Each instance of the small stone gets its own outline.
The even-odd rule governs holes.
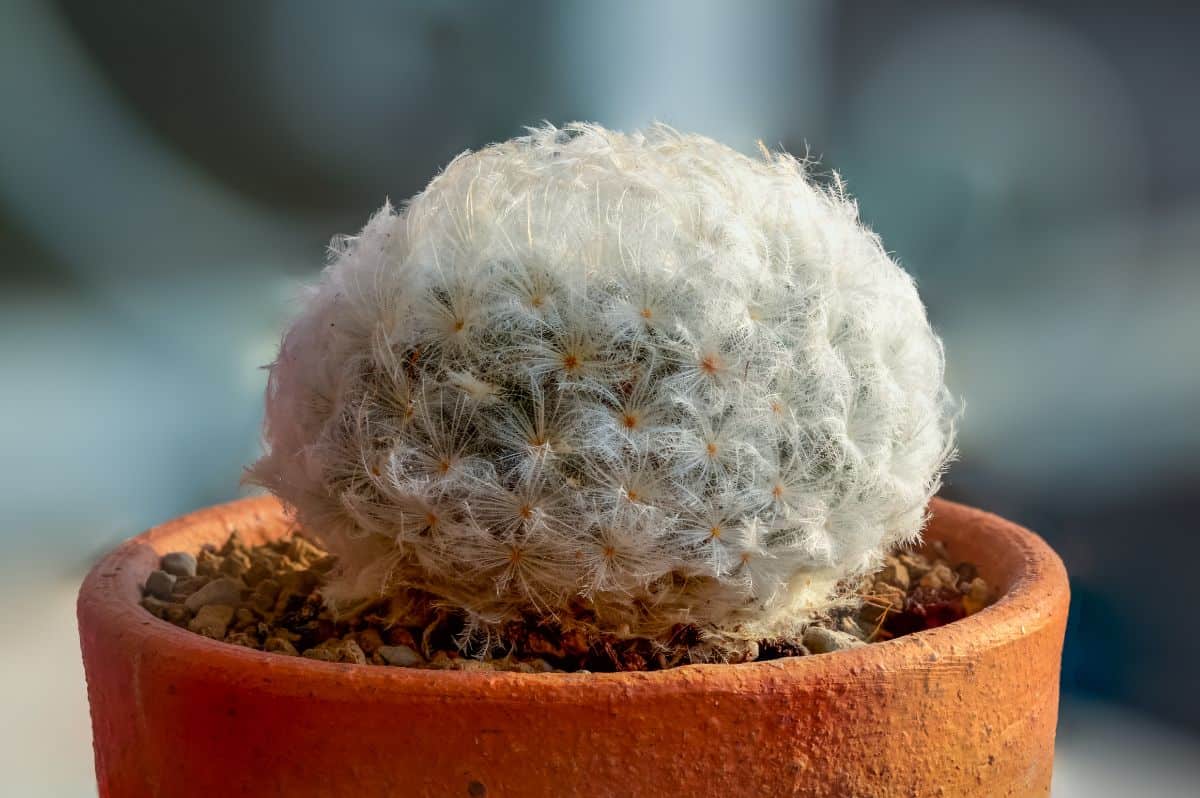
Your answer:
[[[911,553],[909,554],[902,554],[898,559],[908,572],[911,579],[920,579],[932,569],[932,565],[926,557],[919,553]]]
[[[910,585],[910,575],[906,566],[897,559],[893,558],[888,558],[888,562],[880,572],[876,575],[876,583],[882,583],[900,588],[904,590],[908,589]]]
[[[412,667],[424,664],[425,660],[416,650],[406,645],[384,645],[378,647],[376,651],[388,665],[407,667]]]
[[[225,557],[220,566],[220,571],[225,574],[232,577],[239,578],[248,572],[252,565],[250,558],[245,552],[239,549],[235,549]]]
[[[170,598],[176,582],[176,577],[168,572],[161,570],[154,570],[147,578],[144,589],[145,593],[156,598],[166,600]]]
[[[240,577],[249,587],[254,588],[264,580],[269,580],[274,572],[271,567],[267,562],[260,558],[254,561],[250,568]]]
[[[990,603],[990,590],[986,581],[979,577],[975,577],[969,584],[963,598],[963,603],[967,614],[972,614],[979,611]]]
[[[357,643],[352,640],[345,640],[337,638],[332,638],[312,648],[308,649],[302,653],[303,657],[322,661],[361,664],[367,664],[367,658]]]
[[[254,649],[259,649],[258,639],[247,632],[235,632],[228,634],[224,641],[232,644]]]
[[[176,577],[188,577],[195,576],[197,571],[197,562],[195,557],[189,553],[181,551],[167,553],[162,557],[160,565],[162,570]]]
[[[385,644],[378,630],[373,628],[367,628],[357,633],[355,639],[366,654],[370,655]]]
[[[195,592],[212,580],[209,577],[203,576],[185,576],[176,578],[174,590],[174,595],[178,601],[182,601],[188,596]]]
[[[255,585],[253,593],[250,599],[250,604],[260,612],[266,614],[272,611],[275,606],[281,587],[279,582],[272,578],[264,578]]]
[[[184,604],[177,602],[172,602],[166,605],[162,618],[178,626],[186,626],[191,619],[193,614]]]
[[[306,567],[323,558],[326,554],[303,537],[297,535],[291,538],[287,554],[293,559],[297,561]]]
[[[197,560],[197,573],[204,576],[215,577],[219,575],[221,565],[224,557],[207,548],[201,550]]]
[[[160,618],[164,618],[166,609],[170,604],[168,602],[155,597],[147,595],[142,598],[140,602],[142,606],[152,614]]]
[[[192,631],[214,639],[220,640],[225,637],[230,622],[234,614],[234,607],[223,604],[207,604],[199,609],[196,615],[188,624],[188,628]]]
[[[804,633],[803,642],[805,647],[813,654],[829,653],[859,647],[867,644],[848,633],[827,629],[817,626],[810,626]]]
[[[472,659],[460,659],[455,662],[453,669],[466,672],[474,672],[493,671],[497,670],[496,666],[491,662]]]
[[[937,563],[928,573],[921,577],[920,584],[923,587],[935,590],[942,589],[956,589],[957,583],[957,576],[951,568],[943,563]]]
[[[185,606],[196,613],[203,607],[214,604],[235,605],[239,603],[241,597],[242,587],[242,582],[229,578],[219,578],[208,583],[192,594],[184,602]]]
[[[277,612],[285,611],[292,597],[300,597],[301,602],[309,596],[319,586],[319,576],[307,571],[289,571],[279,576],[280,589],[275,608]]]
[[[278,653],[293,656],[299,656],[299,653],[291,641],[279,636],[272,636],[267,639],[264,645],[264,650],[273,653]]]
[[[856,620],[848,616],[839,619],[839,630],[851,635],[860,640],[866,641],[869,636],[869,632],[863,629]]]

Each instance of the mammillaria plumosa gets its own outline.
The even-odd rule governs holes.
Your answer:
[[[334,241],[331,263],[286,337],[269,379],[265,453],[250,475],[293,507],[299,523],[340,558],[325,595],[338,607],[415,589],[462,613],[470,630],[484,632],[512,618],[577,614],[581,606],[597,630],[654,637],[683,622],[730,639],[788,634],[844,592],[851,579],[873,570],[890,547],[917,537],[952,446],[951,405],[943,380],[943,356],[910,277],[891,260],[837,184],[822,188],[786,153],[749,158],[711,140],[658,127],[628,135],[589,125],[538,128],[526,136],[462,155],[399,211],[386,204],[357,236]]]

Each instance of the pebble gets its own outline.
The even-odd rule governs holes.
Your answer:
[[[828,653],[867,645],[863,641],[848,633],[823,628],[816,626],[810,626],[804,633],[803,642],[806,648],[813,654]]]
[[[876,576],[876,582],[882,581],[887,584],[906,590],[910,587],[910,575],[906,566],[897,559],[893,558],[888,558],[888,562],[884,567]]]
[[[988,585],[982,578],[976,577],[970,583],[966,593],[963,598],[964,608],[969,614],[979,611],[989,603],[990,597],[990,590]]]
[[[155,570],[148,577],[145,584],[145,593],[158,599],[167,600],[170,598],[176,582],[176,576],[164,570]]]
[[[296,536],[291,539],[289,547],[288,554],[291,558],[306,567],[319,560],[325,556],[324,552],[313,545],[302,537]]]
[[[869,632],[861,627],[859,623],[849,616],[840,618],[839,625],[841,631],[851,635],[860,640],[866,641],[869,636]]]
[[[271,611],[275,606],[280,590],[280,583],[272,578],[265,578],[257,583],[250,601],[255,608],[264,614]]]
[[[431,632],[445,619],[441,613],[404,624],[411,601],[400,597],[367,608],[361,618],[347,624],[336,620],[320,604],[317,590],[333,559],[306,541],[282,541],[251,547],[233,537],[224,547],[203,546],[195,557],[185,552],[168,552],[147,579],[142,604],[150,613],[194,632],[233,644],[293,656],[314,639],[325,641],[302,652],[306,658],[333,662],[476,671],[546,672],[588,663],[590,649],[588,633],[575,625],[547,634],[539,628],[517,629],[521,652],[478,662],[432,644]],[[802,643],[794,637],[747,642],[720,650],[727,662],[737,662],[835,652],[864,645],[865,639],[884,639],[909,633],[906,617],[893,629],[885,625],[893,614],[908,613],[915,596],[935,609],[958,607],[970,615],[994,599],[992,590],[970,565],[950,565],[943,552],[932,546],[929,553],[908,553],[887,557],[883,568],[857,588],[866,600],[858,611],[832,612],[805,630]],[[678,662],[651,648],[612,654],[612,666],[637,669],[672,667]],[[694,656],[696,641],[671,637]],[[419,640],[432,649],[427,660]]]
[[[192,614],[182,603],[176,602],[167,603],[161,617],[169,622],[179,626],[184,626],[190,619]]]
[[[248,632],[236,632],[228,635],[225,639],[225,642],[253,649],[259,648],[257,639]]]
[[[188,577],[196,575],[197,563],[196,558],[188,552],[177,551],[168,553],[162,557],[160,565],[162,570],[176,577]]]
[[[234,607],[223,604],[209,604],[200,608],[196,615],[188,624],[188,628],[192,631],[217,640],[223,639],[234,614]]]
[[[242,589],[242,582],[229,578],[219,578],[208,583],[186,598],[184,603],[187,608],[195,612],[208,605],[216,604],[227,605],[236,605],[240,601]]]
[[[163,618],[165,614],[166,608],[170,606],[169,602],[147,595],[141,599],[140,604],[146,609],[157,617]]]
[[[333,638],[301,653],[303,657],[322,661],[361,664],[367,664],[366,656],[357,643],[352,640]]]
[[[904,566],[911,579],[920,579],[932,569],[932,565],[926,557],[919,553],[902,554],[898,559],[900,563]]]
[[[245,552],[238,550],[234,550],[225,556],[219,567],[221,572],[231,577],[240,578],[248,572],[252,565],[250,558]]]
[[[210,549],[204,548],[200,552],[197,558],[197,573],[207,577],[215,577],[219,575],[220,568],[223,558]]]
[[[279,636],[272,636],[267,639],[264,645],[264,650],[268,652],[285,654],[292,656],[299,656],[299,652],[289,640]]]
[[[424,657],[411,647],[404,645],[386,645],[377,647],[376,651],[388,665],[408,667],[424,664]]]
[[[920,586],[933,589],[955,589],[958,581],[957,574],[943,563],[938,563],[926,574],[920,580]]]
[[[355,637],[356,641],[366,654],[370,655],[377,651],[384,643],[379,631],[373,628],[367,628],[357,633]]]

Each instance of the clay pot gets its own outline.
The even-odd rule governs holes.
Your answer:
[[[734,665],[698,665],[657,672],[605,674],[532,674],[438,671],[326,663],[249,650],[201,637],[153,617],[138,605],[139,587],[162,553],[220,542],[235,528],[251,544],[284,535],[288,527],[278,503],[264,496],[188,514],[128,541],[94,568],[81,588],[78,610],[101,796],[475,796],[931,796],[1024,796],[1048,794],[1052,767],[1061,647],[1067,615],[1068,583],[1061,561],[1038,536],[990,514],[936,499],[927,538],[945,541],[954,557],[977,563],[983,576],[1004,593],[997,603],[974,616],[928,631],[835,654]]]

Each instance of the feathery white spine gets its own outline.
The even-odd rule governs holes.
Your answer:
[[[408,587],[425,590],[464,612],[472,635],[520,614],[556,614],[578,599],[592,603],[598,627],[654,636],[685,620],[724,636],[783,634],[837,594],[839,582],[876,566],[888,546],[916,537],[952,446],[952,406],[943,383],[942,353],[909,277],[890,260],[839,186],[823,189],[806,177],[805,165],[782,153],[749,159],[711,140],[658,127],[628,136],[591,125],[537,128],[525,137],[459,156],[400,212],[386,205],[356,237],[335,240],[330,265],[272,365],[265,433],[267,451],[250,475],[293,506],[301,523],[341,557],[339,575],[325,593],[344,604]]]

